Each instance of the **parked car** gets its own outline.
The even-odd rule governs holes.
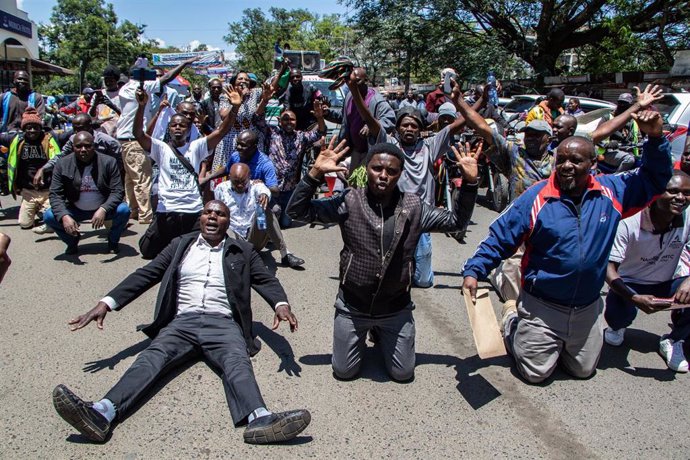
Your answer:
[[[598,126],[602,118],[606,117],[613,112],[614,108],[602,108],[591,111],[581,116],[577,117],[578,123],[575,134],[582,136],[592,133]]]
[[[665,125],[664,126],[666,135],[671,143],[673,160],[677,160],[683,152],[690,123],[690,93],[665,93],[660,101],[657,101],[654,105],[664,118]]]
[[[537,100],[547,96],[541,95],[527,94],[514,96],[510,102],[506,104],[503,110],[504,117],[508,119],[512,118],[515,114],[520,114],[525,113],[535,105]],[[570,98],[577,97],[580,101],[580,106],[585,113],[598,109],[605,108],[615,109],[616,105],[610,102],[602,100],[585,97],[570,96],[566,95],[564,101],[566,105]]]

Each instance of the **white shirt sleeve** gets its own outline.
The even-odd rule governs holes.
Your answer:
[[[111,311],[115,311],[119,309],[120,305],[111,297],[107,296],[103,298],[100,301],[105,303],[109,307]]]
[[[629,233],[630,229],[626,220],[622,220],[619,224],[612,248],[609,257],[609,262],[621,263],[625,258],[629,237]]]
[[[160,159],[162,155],[162,151],[166,146],[164,142],[154,138],[151,138],[151,150],[149,155],[151,159],[155,161],[160,164]]]
[[[271,192],[269,188],[263,183],[257,183],[252,185],[253,190],[256,201],[259,197],[261,195],[267,195],[270,199],[271,195]]]
[[[159,79],[157,79],[153,81],[145,81],[144,84],[144,89],[146,93],[150,96],[155,93],[159,93],[160,91],[160,83]]]

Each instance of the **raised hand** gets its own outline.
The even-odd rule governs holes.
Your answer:
[[[640,106],[640,110],[645,110],[655,102],[663,98],[663,90],[657,85],[650,84],[645,87],[644,91],[640,91],[640,88],[636,86],[633,88],[636,93],[637,97],[637,102]]]
[[[149,96],[148,95],[144,89],[140,88],[138,88],[135,93],[137,102],[139,106],[144,106],[147,104]]]
[[[269,101],[273,96],[275,94],[275,90],[274,89],[268,82],[264,82],[263,84],[262,82],[262,97],[265,101]]]
[[[317,100],[315,100],[313,104],[313,109],[315,109],[311,112],[317,120],[319,119],[323,119],[324,117],[324,107],[321,101]]]
[[[645,110],[632,114],[632,118],[636,121],[640,130],[651,137],[661,137],[663,134],[663,119],[658,111]]]
[[[316,179],[321,180],[326,173],[334,172],[339,173],[347,173],[347,167],[338,164],[345,156],[349,150],[344,139],[335,147],[336,136],[333,136],[327,146],[322,146],[321,150],[314,164],[311,169],[309,174]]]
[[[459,149],[455,146],[451,146],[451,149],[456,159],[457,164],[460,168],[462,172],[463,180],[470,184],[474,184],[477,182],[478,170],[477,156],[480,154],[483,147],[483,141],[480,141],[477,148],[473,153],[469,143],[466,143],[465,149]]]
[[[225,94],[229,101],[232,106],[237,107],[241,106],[242,100],[242,96],[232,85],[228,85],[224,90]]]

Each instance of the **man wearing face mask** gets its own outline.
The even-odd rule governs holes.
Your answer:
[[[50,189],[50,208],[44,214],[44,222],[54,230],[67,246],[64,254],[77,255],[80,237],[79,222],[90,219],[93,229],[103,228],[105,220],[112,220],[112,226],[108,234],[108,251],[114,253],[118,253],[120,236],[125,229],[131,211],[124,201],[124,190],[118,166],[114,158],[96,152],[92,135],[85,131],[76,134],[74,140],[74,153],[60,159],[54,167]]]
[[[591,175],[596,158],[593,142],[583,137],[570,137],[559,145],[553,174],[526,190],[490,227],[489,234],[463,268],[463,287],[476,302],[477,280],[486,278],[499,262],[511,256],[523,243],[526,250],[522,258],[522,278],[517,305],[504,305],[502,325],[506,347],[515,360],[519,374],[530,383],[540,383],[550,376],[560,361],[566,371],[577,378],[587,378],[595,372],[603,342],[602,312],[603,304],[600,294],[606,275],[606,265],[620,219],[633,215],[664,191],[671,176],[671,146],[663,135],[663,120],[658,112],[645,111],[632,116],[649,138],[644,147],[642,167],[623,175]]]
[[[0,119],[2,119],[2,124],[0,127],[0,132],[15,132],[19,130],[21,126],[22,116],[26,109],[30,107],[35,108],[42,120],[45,113],[45,109],[42,95],[32,90],[30,84],[29,74],[24,71],[17,71],[14,76],[13,84],[13,88],[5,92],[0,99]]]

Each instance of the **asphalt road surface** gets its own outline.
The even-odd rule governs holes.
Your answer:
[[[302,226],[285,232],[289,248],[307,261],[302,272],[277,265],[278,251],[264,252],[264,258],[284,285],[299,322],[299,330],[292,335],[284,324],[276,333],[270,330],[273,313],[257,294],[253,298],[256,332],[265,346],[252,360],[257,379],[270,410],[309,408],[313,423],[290,445],[250,446],[242,442],[242,430],[233,427],[219,377],[203,362],[190,363],[156,387],[144,405],[115,428],[107,444],[90,444],[56,414],[50,396],[55,385],[63,382],[86,400],[101,399],[149,342],[135,327],[152,319],[156,287],[123,310],[107,315],[103,332],[92,326],[78,332],[69,332],[66,321],[94,307],[99,299],[130,272],[144,264],[135,247],[144,227],[134,224],[125,234],[119,256],[107,255],[103,232],[87,231],[79,258],[62,256],[64,247],[54,234],[39,236],[16,226],[16,203],[3,196],[6,213],[0,216],[0,230],[12,236],[12,266],[0,289],[0,335],[3,341],[0,362],[0,458],[122,458],[126,459],[207,458],[687,458],[690,445],[687,434],[690,424],[686,401],[689,375],[672,373],[657,353],[659,336],[668,330],[669,314],[639,315],[621,348],[605,347],[595,377],[576,381],[559,370],[543,385],[529,385],[518,379],[509,358],[478,359],[460,290],[459,266],[470,256],[496,214],[478,205],[465,245],[439,234],[433,237],[434,288],[413,291],[417,336],[417,367],[414,382],[403,385],[390,381],[375,348],[369,347],[361,376],[352,382],[335,381],[330,365],[334,297],[337,289],[338,253],[342,245],[338,229]],[[496,313],[500,316],[500,303],[493,296]]]

